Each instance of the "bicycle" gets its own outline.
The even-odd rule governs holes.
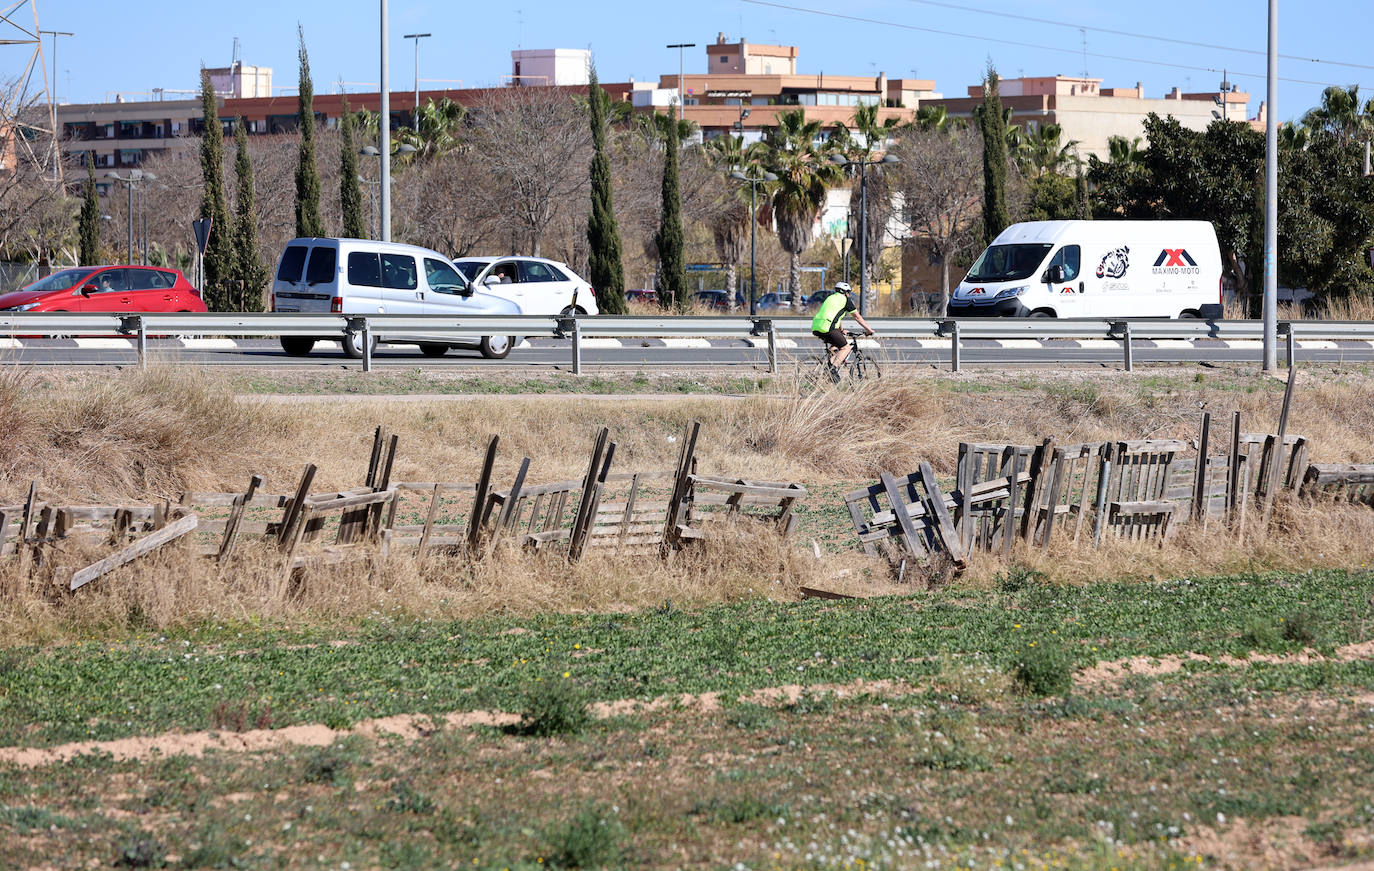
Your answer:
[[[831,364],[828,348],[807,363],[805,379],[811,386],[838,383],[843,380],[856,381],[880,378],[881,372],[877,360],[865,352],[859,343],[859,339],[866,337],[866,333],[859,331],[844,331],[850,342],[850,353],[839,369]]]

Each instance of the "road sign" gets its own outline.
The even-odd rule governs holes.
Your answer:
[[[203,255],[207,246],[212,224],[212,219],[208,218],[198,219],[193,221],[193,229],[199,253]]]

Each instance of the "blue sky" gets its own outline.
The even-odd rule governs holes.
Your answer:
[[[1176,85],[1186,91],[1215,89],[1225,68],[1231,81],[1252,95],[1248,113],[1253,116],[1265,93],[1266,2],[1262,0],[1155,0],[1149,3],[1063,3],[1023,0],[849,0],[709,0],[671,4],[527,0],[492,3],[389,0],[392,89],[410,90],[414,80],[414,48],[406,33],[432,32],[420,45],[421,88],[492,85],[510,71],[510,50],[523,48],[592,48],[603,81],[650,80],[678,69],[678,52],[663,47],[669,43],[697,42],[686,54],[687,72],[705,72],[704,46],[724,30],[727,39],[797,45],[799,73],[872,74],[933,79],[944,96],[963,96],[991,58],[1003,77],[1085,73],[1105,79],[1103,87],[1145,86],[1147,96],[1160,97]],[[243,61],[274,68],[274,86],[295,87],[297,23],[304,28],[316,91],[375,89],[379,76],[379,0],[240,0],[223,4],[92,0],[35,0],[41,29],[74,32],[58,41],[56,87],[62,102],[101,102],[120,90],[133,100],[155,88],[195,90],[199,66],[227,66],[237,36]],[[1280,2],[1280,53],[1294,58],[1280,60],[1279,118],[1293,118],[1317,103],[1324,85],[1365,83],[1361,94],[1374,97],[1374,60],[1367,52],[1368,0],[1313,0],[1300,4]],[[27,46],[0,46],[0,79],[18,75],[27,61]],[[31,28],[33,12],[23,6],[16,15]],[[1362,68],[1310,61],[1314,59],[1367,64]]]

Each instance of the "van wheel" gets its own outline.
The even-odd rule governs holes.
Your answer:
[[[451,347],[445,344],[423,343],[418,346],[422,353],[428,357],[440,357],[445,355]]]
[[[1042,310],[1036,310],[1030,313],[1027,317],[1034,318],[1054,318],[1055,316],[1053,312],[1041,309]]]
[[[282,348],[287,356],[298,357],[307,356],[313,349],[317,339],[311,337],[283,336],[279,340]]]
[[[1181,312],[1179,316],[1180,319],[1197,319],[1201,318],[1200,312],[1193,310],[1186,310]]]
[[[487,336],[482,338],[479,347],[483,356],[490,359],[502,359],[508,356],[514,344],[513,336]]]
[[[361,359],[364,355],[363,350],[362,331],[349,331],[342,340],[342,347],[344,352],[347,357],[355,359]],[[378,342],[377,338],[374,336],[371,342],[371,352],[375,352]]]

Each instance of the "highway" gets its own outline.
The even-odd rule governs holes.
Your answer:
[[[768,368],[767,351],[758,340],[726,339],[583,339],[583,372],[600,368],[691,368],[705,365]],[[308,357],[285,356],[277,341],[260,339],[192,338],[148,340],[149,359],[196,365],[302,369],[319,368],[362,368],[361,361],[345,357],[336,344],[321,341]],[[1071,365],[1123,366],[1123,345],[1115,340],[964,339],[960,347],[961,365],[1010,365],[1044,367]],[[35,366],[137,366],[135,342],[123,338],[0,339],[0,360]],[[440,358],[423,357],[412,345],[380,345],[372,358],[375,368],[486,367],[530,366],[572,368],[571,343],[566,339],[534,339],[524,342],[504,360],[487,360],[475,351],[455,350]],[[1259,341],[1183,340],[1135,341],[1132,348],[1134,364],[1195,362],[1258,364],[1262,355]],[[889,339],[873,341],[871,351],[885,368],[894,371],[906,366],[950,368],[950,340]],[[1374,341],[1298,341],[1295,354],[1299,361],[1350,364],[1374,363]],[[811,342],[779,341],[779,367],[784,369],[816,352]]]

